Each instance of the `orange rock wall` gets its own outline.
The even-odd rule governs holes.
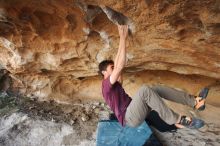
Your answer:
[[[219,105],[219,89],[218,82],[220,75],[220,2],[216,0],[199,0],[195,1],[185,0],[180,1],[174,0],[108,0],[104,1],[98,0],[67,0],[63,1],[59,0],[40,0],[36,1],[30,0],[8,0],[6,1],[0,1],[0,62],[1,66],[9,71],[14,80],[18,81],[21,90],[20,91],[31,97],[35,96],[42,100],[55,99],[61,102],[68,102],[77,99],[101,99],[101,95],[100,84],[101,78],[97,77],[97,69],[98,63],[104,59],[113,59],[117,51],[119,39],[116,24],[128,24],[130,33],[127,45],[127,57],[128,59],[125,71],[125,80],[124,84],[127,91],[132,95],[141,84],[151,84],[162,83],[173,87],[182,89],[194,94],[201,88],[206,85],[214,85],[212,92],[213,96],[209,99],[212,104]]]

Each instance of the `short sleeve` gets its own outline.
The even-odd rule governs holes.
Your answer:
[[[104,80],[104,87],[106,91],[109,91],[112,87],[112,85],[110,81],[110,76]]]

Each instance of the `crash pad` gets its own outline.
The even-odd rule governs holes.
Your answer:
[[[147,124],[148,123],[144,122],[139,126],[135,128],[127,126],[127,125],[124,127],[123,128],[117,120],[101,120],[103,121],[99,121],[97,129],[97,136],[96,145],[99,146],[141,146],[151,137],[152,133],[151,129],[150,128]]]

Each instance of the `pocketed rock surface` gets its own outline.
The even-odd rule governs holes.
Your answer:
[[[127,63],[124,71],[126,76],[136,76],[129,80],[143,80],[139,76],[139,72],[157,71],[174,72],[180,75],[197,75],[207,77],[213,80],[220,80],[220,64],[219,60],[220,56],[220,2],[217,0],[199,0],[195,1],[185,0],[177,1],[179,0],[107,0],[103,1],[97,0],[67,0],[63,1],[57,0],[40,0],[36,1],[30,0],[0,0],[0,67],[9,71],[11,76],[17,81],[20,91],[30,97],[34,95],[41,100],[48,100],[52,99],[62,102],[69,102],[78,98],[102,99],[100,87],[100,82],[101,78],[98,77],[98,63],[104,59],[114,59],[118,48],[119,38],[118,32],[116,24],[125,24],[129,25],[129,34],[127,46]],[[194,87],[190,86],[193,82],[189,82],[188,88],[178,85],[178,88],[196,92],[201,88],[202,83]],[[135,82],[135,87],[141,86],[142,82]],[[128,91],[133,88],[127,87]],[[171,74],[166,77],[173,77]],[[191,88],[197,88],[195,91]],[[215,101],[219,102],[219,98]]]

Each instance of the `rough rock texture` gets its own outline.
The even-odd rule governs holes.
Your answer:
[[[0,136],[1,146],[11,146],[15,145],[20,146],[42,146],[40,145],[49,146],[54,146],[52,145],[61,146],[65,146],[69,145],[74,146],[83,146],[87,145],[91,146],[95,146],[95,133],[91,136],[90,140],[81,140],[77,130],[74,126],[71,126],[65,123],[56,123],[52,121],[41,120],[37,120],[27,116],[26,114],[20,113],[14,113],[9,116],[0,119]]]
[[[63,1],[59,0],[40,0],[36,1],[32,0],[0,0],[0,67],[9,71],[12,78],[17,82],[16,86],[20,88],[20,91],[31,97],[37,97],[42,100],[54,99],[61,102],[69,102],[78,98],[83,99],[91,98],[94,99],[101,99],[100,79],[97,75],[97,64],[104,59],[113,59],[116,53],[119,39],[116,24],[129,24],[130,34],[127,47],[128,51],[127,56],[128,60],[125,71],[125,78],[124,85],[129,94],[133,95],[137,88],[143,83],[150,84],[162,83],[170,86],[188,91],[192,94],[196,94],[203,86],[212,85],[210,94],[209,103],[216,106],[220,106],[220,86],[218,81],[220,77],[220,0],[144,0],[107,0],[103,1],[99,0],[67,0]]]

